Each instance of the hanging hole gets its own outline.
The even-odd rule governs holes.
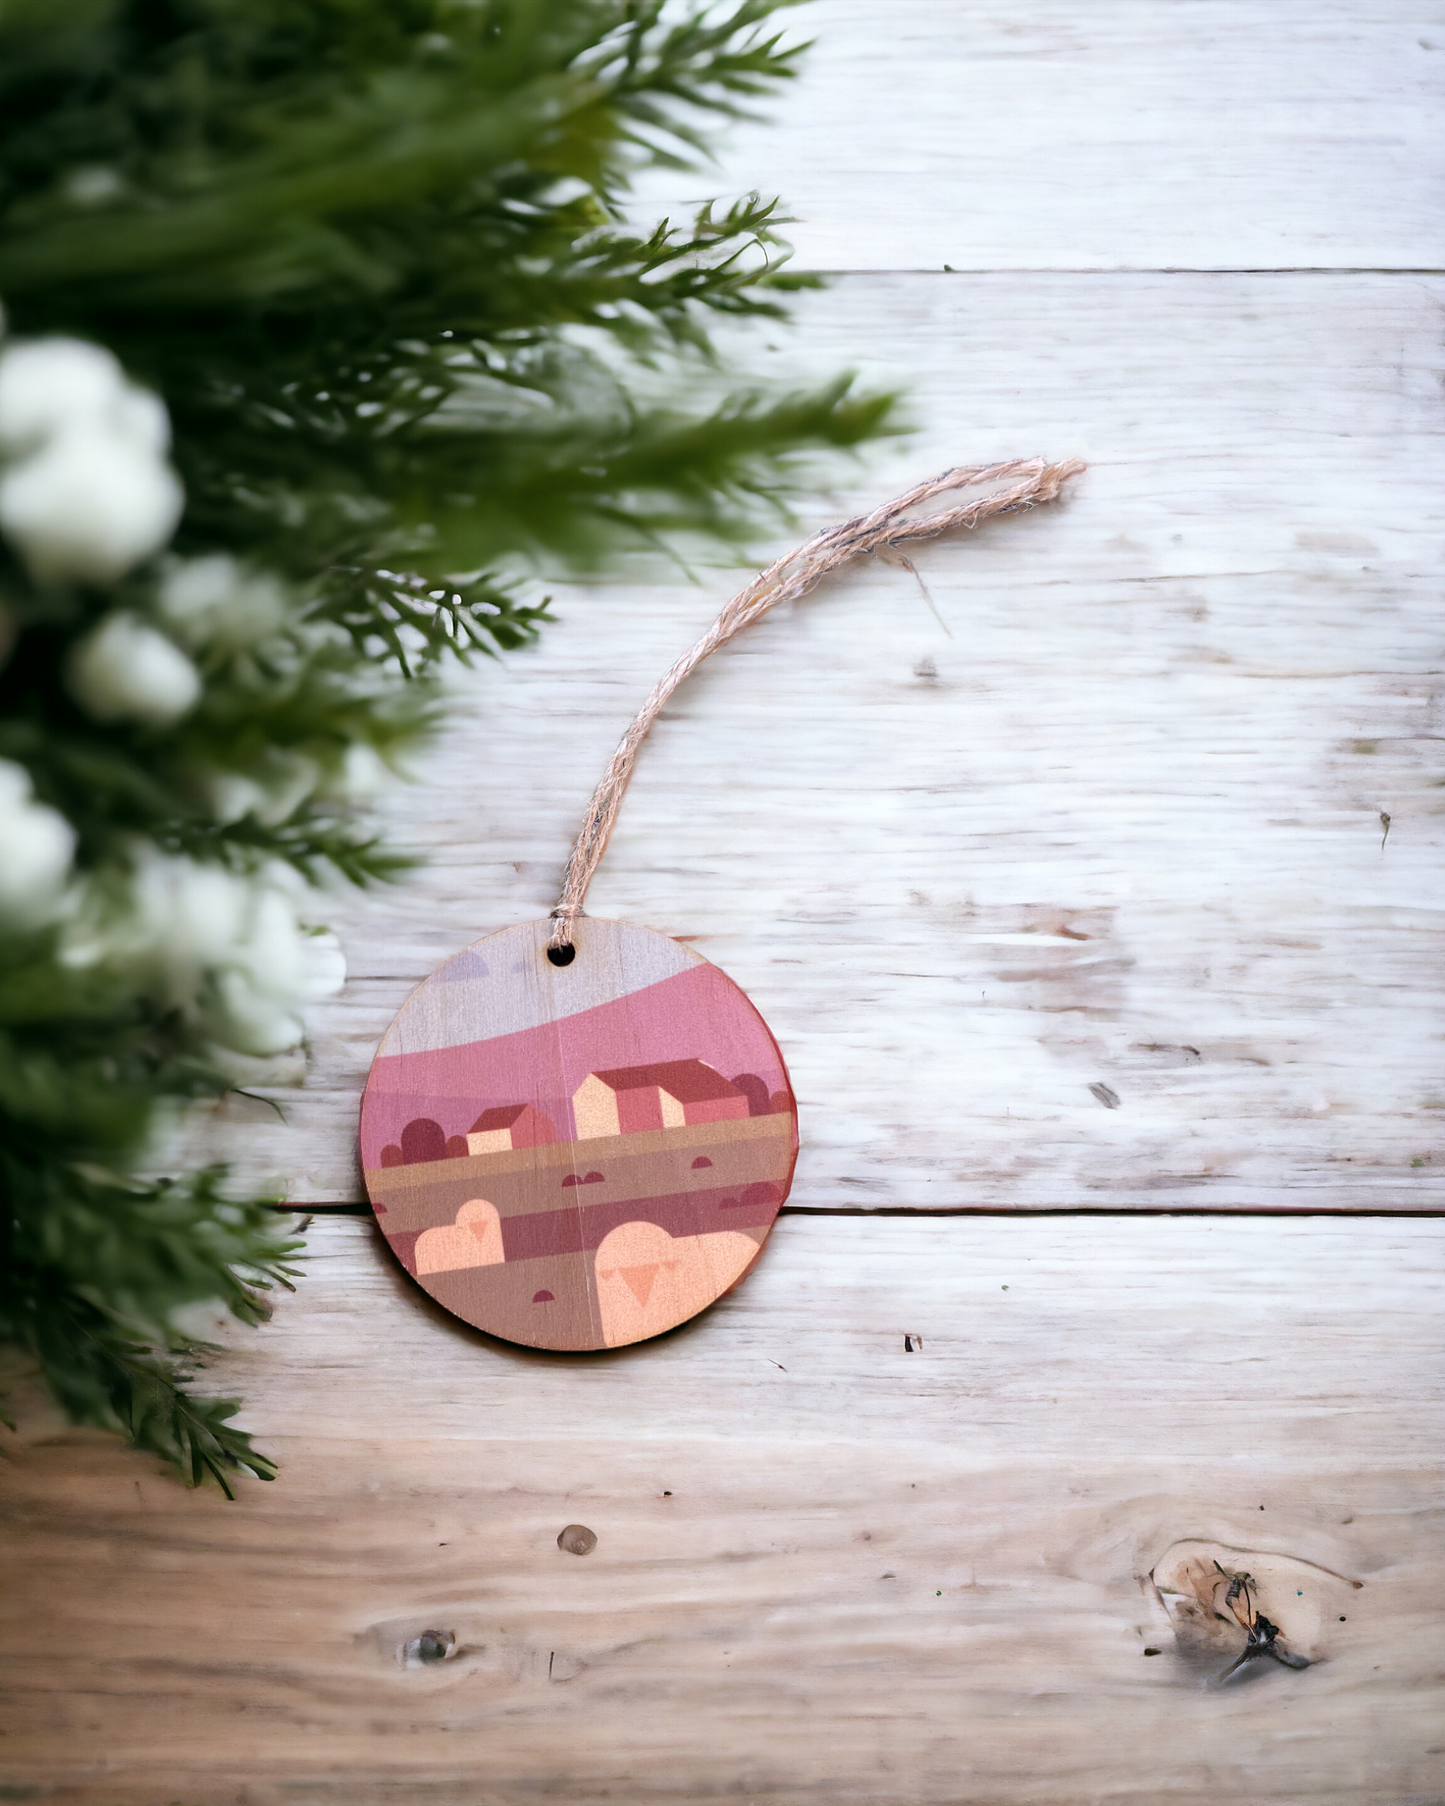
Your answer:
[[[555,947],[548,947],[546,951],[547,958],[555,967],[566,967],[572,963],[576,955],[576,949],[571,943]]]

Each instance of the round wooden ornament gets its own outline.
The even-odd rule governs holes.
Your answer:
[[[583,916],[581,909],[646,733],[675,689],[710,653],[780,602],[803,596],[830,572],[867,553],[908,565],[904,544],[1052,500],[1080,465],[1026,461],[947,471],[868,515],[824,531],[756,577],[654,689],[619,745],[592,798],[552,917],[503,930],[461,951],[416,989],[385,1036],[370,1072],[361,1114],[361,1167],[379,1225],[404,1267],[447,1310],[495,1336],[540,1349],[579,1351],[618,1347],[657,1336],[696,1315],[742,1279],[756,1262],[788,1191],[798,1149],[797,1116],[783,1057],[761,1016],[735,983],[685,944],[647,929]],[[970,503],[913,514],[946,490],[988,488]]]
[[[447,1309],[493,1335],[543,1349],[590,1350],[641,1341],[689,1319],[737,1282],[756,1260],[789,1186],[797,1148],[796,1115],[782,1055],[757,1010],[723,972],[681,943],[646,929],[588,917],[573,925],[574,958],[562,966],[547,958],[550,920],[505,929],[456,955],[412,995],[380,1046],[366,1090],[360,1131],[367,1186],[380,1226],[410,1273]]]

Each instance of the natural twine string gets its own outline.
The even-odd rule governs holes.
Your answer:
[[[992,516],[1024,511],[1057,498],[1065,480],[1086,468],[1077,460],[1052,465],[1039,458],[949,469],[867,514],[823,530],[764,570],[730,601],[706,633],[657,683],[623,736],[593,794],[570,857],[561,896],[551,915],[554,922],[548,950],[570,948],[572,929],[607,844],[643,741],[674,691],[713,652],[780,603],[803,597],[828,575],[867,554],[913,569],[901,548],[912,541],[934,538],[958,528],[972,528]],[[908,511],[947,491],[992,483],[1009,485],[971,502],[913,517]]]

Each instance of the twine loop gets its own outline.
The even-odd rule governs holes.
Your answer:
[[[644,739],[672,695],[684,680],[717,649],[780,603],[804,597],[825,577],[863,556],[873,555],[913,568],[900,548],[1003,514],[1022,512],[1058,498],[1064,481],[1086,468],[1076,459],[1053,465],[1037,457],[972,467],[950,468],[868,513],[821,531],[765,569],[729,601],[709,629],[658,681],[624,734],[592,796],[570,856],[561,895],[549,918],[555,923],[548,942],[548,953],[571,948],[572,929],[604,852]],[[908,512],[945,492],[987,484],[1006,485],[976,500],[922,514]]]

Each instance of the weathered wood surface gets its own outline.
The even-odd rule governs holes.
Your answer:
[[[686,937],[747,989],[782,1044],[799,1095],[803,1149],[793,1201],[816,1206],[1440,1208],[1442,740],[1438,576],[1445,510],[1438,448],[1440,279],[1276,276],[854,276],[807,302],[803,341],[822,366],[860,351],[915,379],[923,432],[816,513],[830,518],[951,461],[1041,450],[1090,459],[1065,503],[919,554],[940,621],[904,571],[871,567],[749,631],[682,691],[645,752],[588,908]],[[233,1101],[212,1142],[249,1177],[280,1176],[304,1203],[360,1197],[353,1145],[358,1097],[375,1045],[412,986],[476,935],[547,913],[591,784],[648,686],[737,584],[737,572],[708,572],[696,587],[619,584],[565,597],[541,649],[475,675],[449,736],[391,811],[395,830],[432,860],[394,893],[339,909],[353,979],[340,1000],[314,1014],[314,1062],[280,1122],[263,1105]]]
[[[712,1311],[663,1341],[616,1354],[557,1358],[490,1343],[421,1298],[362,1219],[318,1220],[303,1286],[210,1377],[249,1396],[247,1417],[283,1464],[275,1486],[245,1485],[238,1503],[192,1494],[108,1442],[29,1412],[6,1466],[4,1796],[99,1806],[382,1806],[738,1800],[764,1806],[1288,1802],[1321,1806],[1423,1806],[1442,1795],[1439,1307],[1445,1225],[1435,1221],[1122,1219],[783,1220],[759,1273]],[[1145,1577],[1180,1542],[1203,1539],[1276,1586],[1271,1612],[1319,1661],[1300,1674],[1273,1665],[1233,1689],[1210,1690],[1229,1648],[1194,1659],[1177,1647]],[[429,1631],[454,1653],[429,1668],[397,1659]],[[597,1536],[585,1558],[556,1547],[569,1523]]]
[[[919,0],[818,0],[792,17],[793,35],[815,40],[803,77],[773,120],[736,129],[716,176],[656,175],[640,190],[639,218],[750,187],[784,197],[800,264],[824,270],[1001,270],[1440,268],[1445,143],[1438,126],[1445,95],[1445,14],[1437,0],[1048,0],[1001,7]]]
[[[709,193],[757,183],[793,202],[801,262],[855,272],[807,303],[786,364],[853,362],[916,385],[921,434],[816,508],[833,517],[943,463],[1037,450],[1091,461],[1069,504],[923,555],[938,620],[904,573],[866,570],[738,642],[683,694],[648,749],[591,906],[688,938],[747,988],[782,1041],[801,1100],[804,1155],[793,1200],[806,1206],[1439,1209],[1440,337],[1438,88],[1445,16],[1398,0],[1050,0],[1012,9],[829,0],[795,15],[820,44],[780,126],[742,128]],[[229,1507],[30,1407],[1,1475],[8,1520],[0,1796],[108,1806],[503,1806],[724,1800],[768,1806],[1436,1805],[1445,1795],[1441,1702],[1439,1222],[1396,1218],[784,1218],[747,1285],[675,1336],[611,1355],[555,1358],[487,1342],[422,1298],[357,1217],[316,1223],[310,1276],[216,1371],[284,1472]],[[546,912],[588,790],[639,698],[737,580],[717,571],[696,587],[617,584],[564,594],[542,649],[468,680],[467,709],[390,819],[434,863],[391,895],[338,909],[353,980],[316,1019],[310,1076],[268,1075],[289,1120],[237,1097],[197,1140],[306,1202],[355,1199],[354,1117],[367,1061],[407,990],[470,938]],[[1143,1577],[1178,1583],[1201,1546],[1235,1550],[1317,1665],[1208,1690],[1227,1654],[1180,1651]],[[556,1547],[569,1523],[598,1535],[583,1558]],[[398,1666],[434,1630],[446,1661]]]

